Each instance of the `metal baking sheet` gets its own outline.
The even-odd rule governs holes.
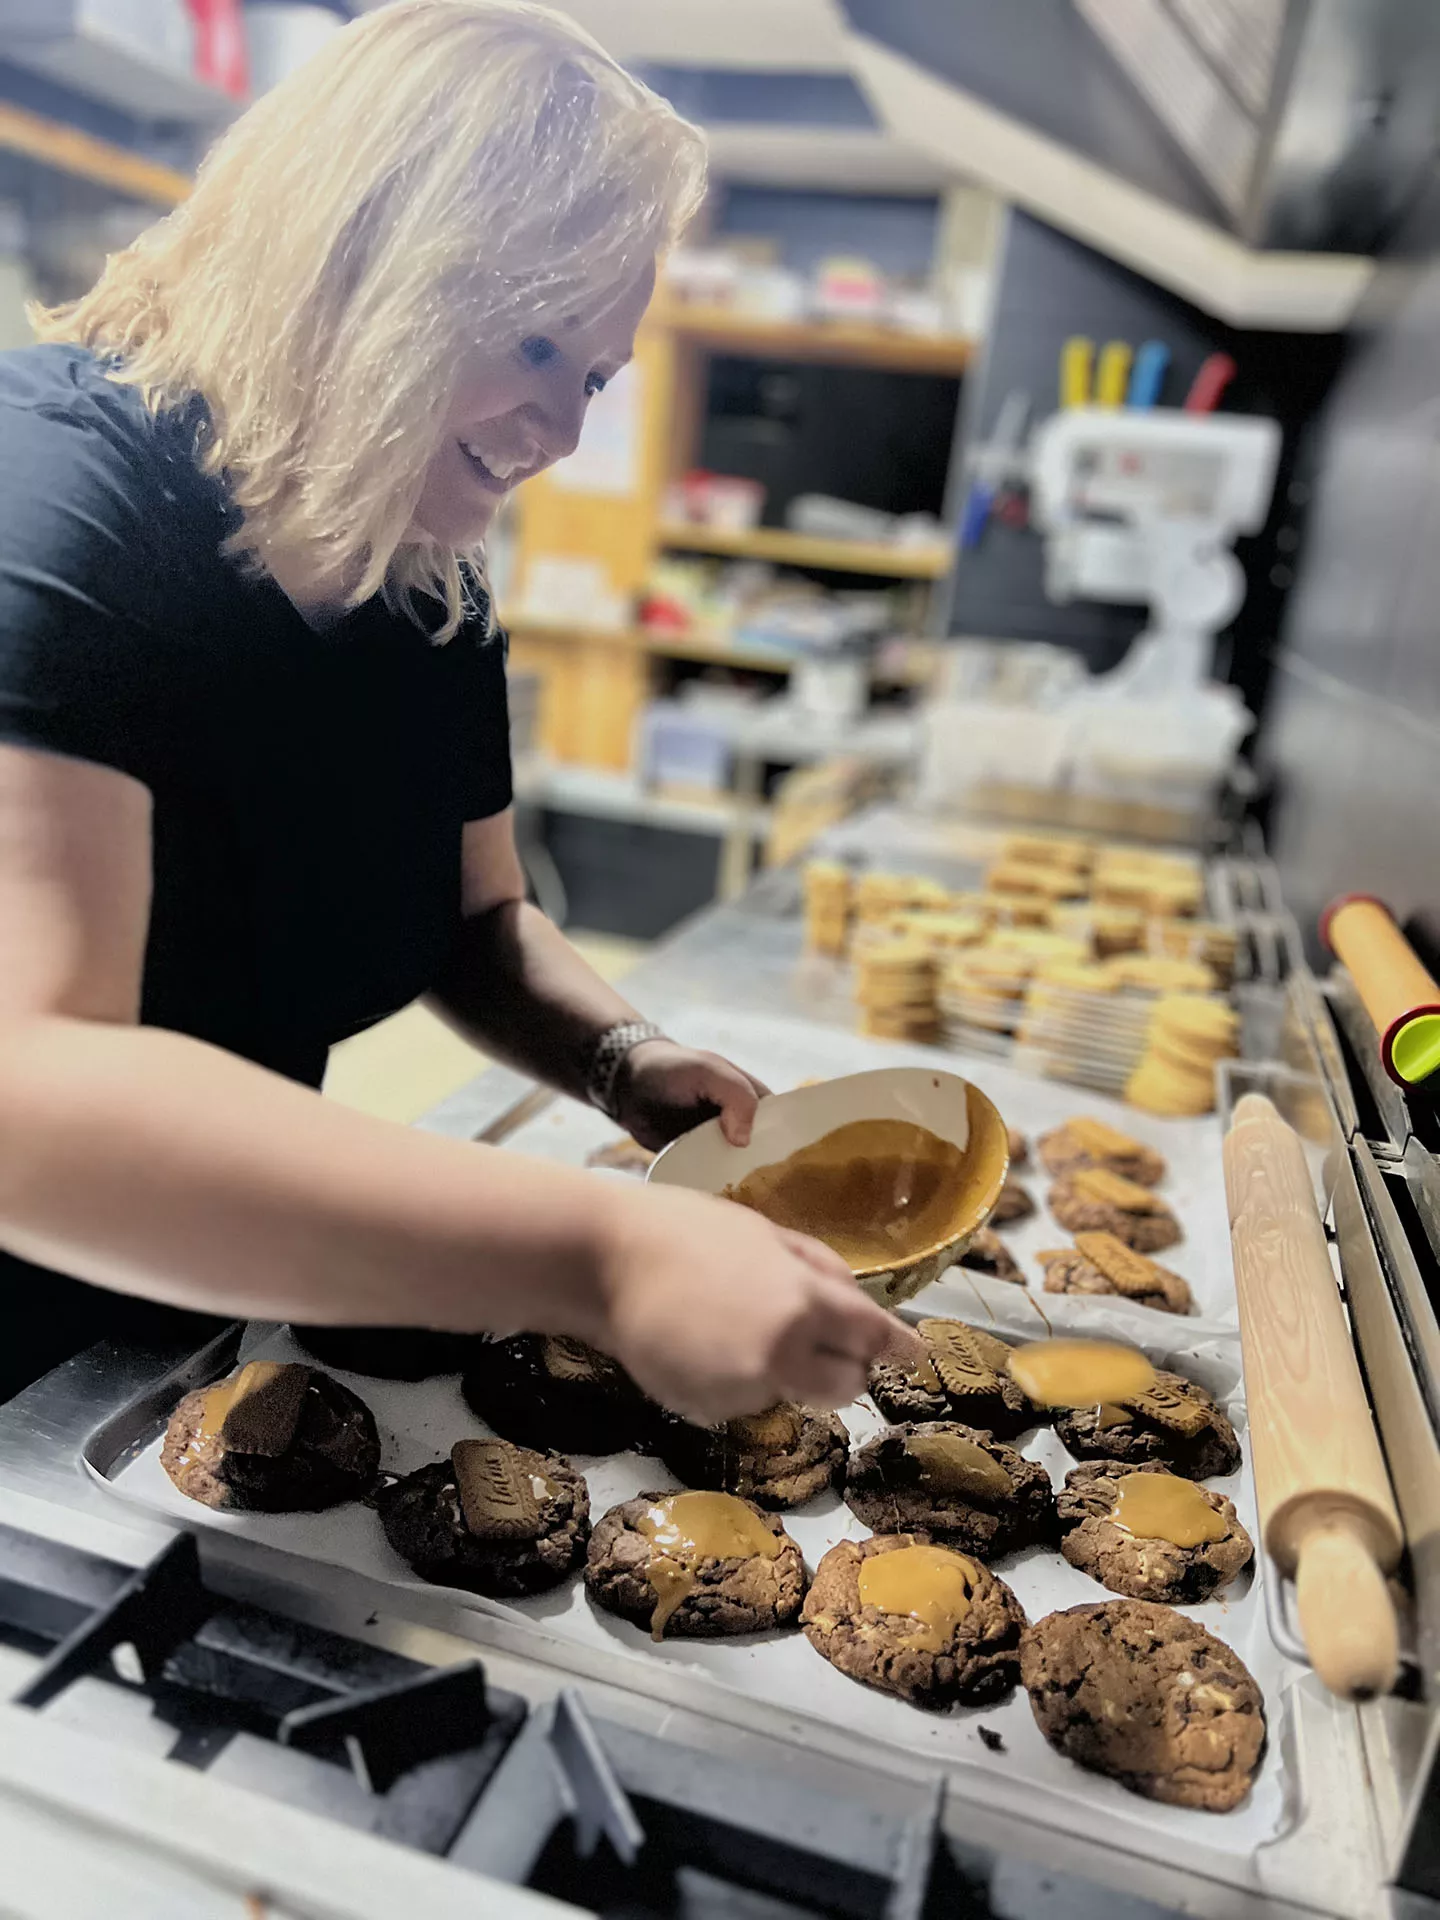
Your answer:
[[[796,1632],[713,1643],[652,1643],[644,1633],[590,1606],[579,1579],[526,1602],[500,1603],[446,1589],[455,1602],[492,1616],[526,1619],[577,1650],[618,1661],[640,1688],[658,1661],[687,1686],[687,1703],[700,1709],[724,1694],[730,1719],[747,1700],[785,1715],[802,1743],[823,1733],[881,1757],[887,1750],[1022,1792],[1038,1823],[1086,1833],[1101,1819],[1118,1850],[1164,1859],[1177,1847],[1217,1877],[1248,1885],[1257,1882],[1257,1853],[1292,1828],[1301,1804],[1290,1762],[1287,1691],[1295,1673],[1269,1640],[1256,1581],[1247,1573],[1220,1600],[1185,1610],[1240,1651],[1265,1693],[1271,1741],[1256,1787],[1244,1807],[1222,1817],[1140,1802],[1114,1783],[1069,1765],[1041,1740],[1022,1690],[1000,1705],[933,1717],[836,1674]],[[218,1514],[179,1495],[158,1462],[166,1407],[207,1372],[198,1357],[169,1388],[107,1424],[85,1450],[87,1468],[123,1500],[176,1523],[209,1528],[323,1565],[349,1568],[404,1590],[423,1587],[389,1547],[373,1512],[357,1502],[317,1515]],[[463,1404],[455,1376],[414,1384],[385,1382],[336,1370],[377,1416],[385,1469],[403,1473],[443,1455],[457,1437],[486,1431]],[[1031,1548],[996,1565],[1033,1619],[1062,1606],[1111,1597],[1052,1550]],[[1245,1436],[1236,1342],[1225,1334],[1145,1344],[1158,1363],[1176,1366],[1214,1391]],[[580,1458],[596,1516],[620,1500],[678,1484],[656,1461],[624,1455]],[[832,1495],[785,1519],[811,1568],[832,1543],[867,1532]],[[221,1373],[239,1357],[302,1358],[285,1328],[254,1327],[238,1348],[234,1335],[212,1344],[210,1372]],[[1022,1448],[1060,1480],[1071,1461],[1052,1431],[1039,1428]],[[1247,1467],[1223,1483],[1253,1535],[1256,1520]],[[884,1424],[867,1400],[843,1412],[853,1439],[862,1441]],[[1021,1338],[1030,1315],[1001,1311],[997,1330]],[[1103,1313],[1095,1330],[1129,1334],[1130,1325]],[[992,1753],[980,1737],[981,1726],[1001,1736],[1004,1749]]]
[[[1092,1835],[1100,1821],[1118,1851],[1185,1862],[1231,1884],[1264,1887],[1271,1844],[1304,1828],[1304,1803],[1291,1690],[1300,1675],[1268,1633],[1260,1578],[1249,1572],[1217,1601],[1184,1610],[1238,1650],[1264,1690],[1271,1740],[1256,1787],[1242,1809],[1219,1817],[1138,1800],[1114,1783],[1063,1761],[1039,1736],[1022,1690],[1000,1706],[933,1716],[846,1680],[794,1633],[712,1643],[651,1643],[642,1632],[591,1607],[577,1578],[551,1594],[511,1605],[445,1590],[457,1603],[496,1619],[521,1618],[546,1632],[587,1669],[597,1660],[615,1665],[643,1689],[659,1663],[695,1709],[742,1722],[746,1713],[784,1716],[799,1742],[937,1763],[975,1794],[1021,1793],[1037,1824]],[[1010,1122],[1032,1136],[1079,1110],[1097,1115],[1158,1147],[1171,1166],[1163,1191],[1179,1213],[1186,1238],[1163,1258],[1190,1281],[1203,1313],[1183,1320],[1121,1301],[1044,1295],[1035,1251],[1069,1239],[1042,1209],[1047,1177],[1033,1166],[1021,1174],[1042,1210],[1004,1237],[1027,1271],[1026,1289],[955,1271],[923,1295],[906,1314],[949,1313],[1022,1340],[1042,1332],[1041,1310],[1056,1328],[1130,1339],[1216,1393],[1241,1434],[1246,1464],[1223,1485],[1253,1537],[1256,1533],[1217,1122],[1156,1120],[1105,1100],[1027,1078],[1001,1065],[883,1044],[806,1023],[697,1010],[673,1023],[678,1038],[725,1053],[762,1074],[775,1087],[885,1063],[967,1068]],[[423,1586],[389,1547],[372,1511],[356,1503],[319,1515],[218,1514],[183,1498],[158,1465],[163,1418],[185,1390],[245,1357],[302,1357],[284,1329],[257,1327],[222,1339],[91,1437],[87,1469],[122,1499],[178,1523],[212,1529],[325,1566],[346,1567],[411,1592]],[[404,1473],[446,1454],[456,1438],[486,1430],[464,1405],[454,1376],[410,1385],[335,1371],[376,1413],[386,1470]],[[1033,1619],[1063,1606],[1113,1597],[1050,1549],[1032,1549],[997,1564]],[[506,1146],[574,1164],[617,1133],[604,1117],[565,1101],[525,1122]],[[619,1500],[677,1485],[658,1463],[627,1454],[582,1459],[595,1517]],[[785,1519],[811,1568],[834,1541],[866,1534],[840,1501],[830,1496]],[[1044,1463],[1058,1485],[1072,1461],[1052,1431],[1039,1428],[1021,1450]],[[883,1423],[864,1399],[842,1414],[854,1440],[863,1441]],[[1001,1736],[1004,1749],[991,1752],[979,1735],[981,1726]]]

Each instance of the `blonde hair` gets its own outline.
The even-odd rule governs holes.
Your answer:
[[[339,30],[310,61],[254,104],[213,147],[187,200],[110,261],[95,288],[74,304],[33,315],[40,338],[83,344],[115,362],[111,377],[137,386],[157,414],[202,397],[209,412],[200,450],[204,469],[224,476],[242,521],[229,547],[259,569],[282,557],[350,606],[381,592],[418,620],[417,593],[444,601],[444,640],[472,612],[484,551],[448,552],[411,532],[412,520],[462,357],[476,346],[519,347],[541,306],[591,313],[618,297],[691,218],[705,190],[703,137],[564,16],[522,0],[397,0]]]

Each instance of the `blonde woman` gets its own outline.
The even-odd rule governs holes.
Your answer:
[[[696,207],[705,171],[700,137],[558,14],[506,0],[402,0],[351,25],[220,140],[187,203],[112,261],[90,295],[38,318],[41,344],[0,361],[0,1396],[98,1335],[174,1332],[173,1308],[321,1323],[570,1332],[611,1351],[670,1406],[708,1417],[756,1409],[783,1395],[843,1403],[894,1327],[827,1250],[723,1202],[641,1189],[384,1124],[322,1101],[327,1047],[425,992],[488,1051],[606,1109],[652,1145],[711,1110],[743,1141],[761,1088],[733,1065],[656,1037],[526,900],[511,827],[503,638],[492,633],[484,587],[483,536],[506,491],[575,448],[589,398],[627,362],[662,251]]]

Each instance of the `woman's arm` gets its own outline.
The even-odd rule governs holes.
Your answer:
[[[310,1321],[573,1332],[608,1349],[668,1405],[711,1417],[762,1406],[781,1395],[841,1402],[852,1397],[895,1324],[862,1297],[827,1250],[783,1235],[749,1211],[681,1193],[660,1194],[370,1120],[201,1042],[136,1024],[149,902],[149,794],[129,777],[84,763],[0,745],[0,1245],[104,1286],[206,1311]]]
[[[464,923],[449,964],[433,996],[438,1011],[491,1056],[525,1070],[557,1089],[583,1099],[596,1039],[609,1028],[644,1016],[603,980],[545,916],[525,900],[525,880],[514,842],[512,815],[508,812],[466,826],[463,850],[462,891]],[[762,1084],[718,1056],[683,1048],[668,1041],[647,1041],[633,1050],[624,1063],[616,1087],[617,1118],[646,1145],[658,1146],[718,1111],[728,1137],[744,1145]]]

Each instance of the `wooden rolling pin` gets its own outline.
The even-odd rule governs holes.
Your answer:
[[[1388,1075],[1403,1088],[1411,1089],[1440,1072],[1440,985],[1420,960],[1385,905],[1369,895],[1345,895],[1330,904],[1320,919],[1321,938],[1347,969],[1379,1036],[1381,1060]]]
[[[1398,1667],[1398,1628],[1385,1577],[1398,1563],[1404,1538],[1338,1291],[1302,1145],[1268,1099],[1252,1093],[1239,1100],[1223,1152],[1239,1306],[1252,1451],[1263,1542],[1281,1571],[1295,1576],[1301,1633],[1314,1668],[1331,1692],[1351,1700],[1389,1691]]]

